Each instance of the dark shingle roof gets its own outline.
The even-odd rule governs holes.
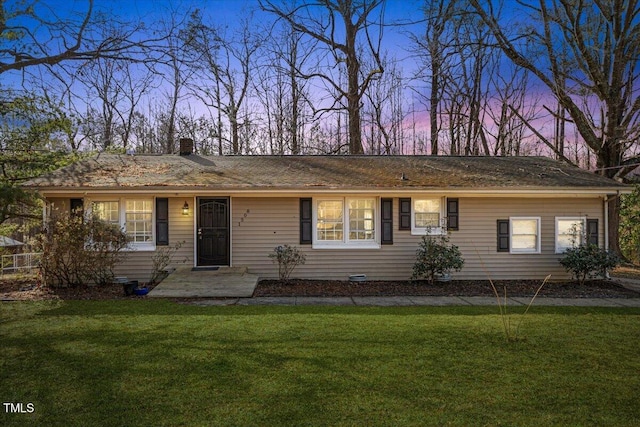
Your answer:
[[[125,155],[101,154],[30,181],[24,185],[31,188],[64,189],[223,189],[353,189],[514,189],[537,188],[625,188],[625,186],[607,178],[543,157],[468,157],[446,156],[231,156]]]

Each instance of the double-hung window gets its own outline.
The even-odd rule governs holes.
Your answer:
[[[411,220],[412,234],[438,234],[444,232],[445,228],[443,222],[443,205],[442,198],[414,198],[412,201],[412,216]]]
[[[540,253],[540,217],[512,217],[509,219],[510,223],[510,253]]]
[[[123,230],[131,240],[131,246],[140,249],[144,248],[153,249],[154,242],[153,221],[153,199],[122,199],[120,200],[93,201],[92,206],[93,215],[106,222],[117,226]]]
[[[148,243],[153,241],[153,223],[152,219],[153,211],[152,207],[153,205],[153,200],[126,200],[125,219],[125,229],[127,234],[133,243]]]
[[[120,226],[120,210],[118,201],[96,201],[92,203],[92,210],[94,215],[99,219],[105,222],[113,225]]]
[[[376,207],[378,202],[376,198],[332,198],[316,200],[315,219],[315,234],[314,244],[318,247],[344,247],[348,246],[371,247],[379,247],[376,228],[377,222],[377,211]]]
[[[568,249],[579,246],[585,242],[586,221],[586,217],[556,217],[556,221],[555,228],[556,232],[555,245],[556,253],[562,253]]]

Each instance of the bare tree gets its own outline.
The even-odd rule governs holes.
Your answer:
[[[502,50],[515,64],[530,71],[550,90],[569,116],[584,142],[596,156],[599,173],[612,178],[622,178],[631,171],[640,158],[631,150],[640,135],[640,98],[637,91],[638,61],[640,54],[640,7],[637,0],[607,1],[542,0],[518,2],[527,10],[530,25],[505,28],[501,23],[493,1],[470,0],[470,4],[488,27]],[[610,201],[609,206],[609,232],[611,249],[619,252],[618,241],[619,201]],[[543,58],[533,54],[526,48],[535,48]]]
[[[85,136],[94,140],[94,147],[101,149],[107,149],[112,146],[118,146],[127,150],[130,140],[135,112],[144,96],[153,85],[153,75],[144,67],[137,67],[136,63],[122,59],[98,58],[79,67],[77,78],[87,89],[87,98],[93,100],[86,108],[86,112],[95,116],[84,118],[84,131],[91,133]],[[89,130],[89,123],[93,123],[93,129]],[[86,101],[76,100],[77,103],[82,104]],[[99,137],[97,142],[94,137]]]
[[[203,20],[201,14],[197,12],[192,15],[188,36],[189,38],[188,46],[194,54],[193,62],[203,71],[202,79],[196,83],[198,86],[195,91],[202,101],[211,108],[216,108],[225,115],[229,123],[231,135],[231,150],[233,154],[241,154],[239,129],[249,118],[241,116],[243,104],[247,99],[253,71],[254,56],[261,43],[260,37],[251,31],[252,25],[249,17],[244,17],[236,33],[231,37],[226,34],[224,28],[207,25]],[[219,117],[219,127],[223,125]]]
[[[306,81],[299,76],[298,70],[303,70],[313,54],[316,41],[310,42],[303,40],[303,35],[288,25],[280,31],[268,31],[271,35],[264,45],[263,61],[259,65],[260,72],[258,96],[266,109],[267,131],[272,153],[284,154],[288,152],[295,155],[301,153],[304,136],[304,129],[309,120],[308,110],[310,102]]]
[[[491,84],[490,92],[494,93],[485,103],[486,120],[492,130],[487,130],[487,134],[493,143],[492,154],[502,156],[517,156],[525,154],[526,149],[523,145],[528,135],[528,131],[524,121],[531,123],[536,117],[537,105],[529,90],[529,74],[526,70],[518,69],[511,69],[506,65],[500,63],[504,59],[501,55],[493,57],[493,62],[488,69],[495,72],[488,73]]]
[[[451,38],[445,39],[445,33],[449,27],[456,11],[457,1],[441,0],[425,0],[423,9],[426,20],[426,28],[423,34],[410,36],[417,48],[418,57],[424,58],[424,69],[421,73],[427,73],[429,82],[429,114],[431,149],[431,155],[436,155],[440,152],[438,137],[440,127],[439,118],[441,107],[441,99],[446,76],[445,65],[448,47],[451,43]]]
[[[370,84],[365,93],[367,102],[364,106],[365,115],[368,119],[367,125],[369,136],[368,147],[371,154],[382,154],[389,155],[402,153],[402,134],[404,114],[403,109],[402,94],[404,86],[404,82],[401,69],[396,64],[396,59],[389,59],[385,54],[382,59],[385,70],[385,78],[377,79]]]
[[[102,58],[135,58],[142,62],[155,61],[158,57],[151,54],[165,39],[164,35],[139,37],[145,27],[140,23],[133,25],[127,22],[114,22],[115,16],[96,12],[93,0],[87,0],[86,8],[74,10],[72,16],[60,16],[55,5],[48,5],[43,2],[0,2],[0,49],[0,74],[14,70],[21,70],[39,65],[54,66],[63,62],[76,61],[84,62]],[[101,32],[96,30],[109,26],[119,29],[105,38]]]
[[[323,0],[312,3],[304,3],[289,9],[276,5],[270,0],[261,0],[260,5],[263,10],[274,14],[288,23],[297,31],[305,34],[325,45],[329,50],[333,68],[342,64],[346,67],[347,83],[346,89],[328,72],[321,71],[302,74],[304,78],[320,78],[337,93],[333,106],[327,110],[335,110],[341,99],[346,99],[348,115],[349,143],[349,154],[363,154],[361,118],[361,101],[367,88],[372,80],[384,72],[379,56],[382,33],[381,27],[378,27],[377,39],[373,33],[374,22],[370,20],[370,16],[379,9],[378,24],[382,26],[383,8],[383,0]],[[362,71],[360,50],[366,47],[375,60],[376,67]],[[359,44],[359,33],[365,39]],[[343,37],[340,41],[338,34]]]

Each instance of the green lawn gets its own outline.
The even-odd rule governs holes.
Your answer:
[[[0,303],[0,402],[33,403],[34,413],[5,413],[6,407],[0,407],[0,425],[155,426],[231,425],[235,426],[400,425],[469,425],[480,426],[575,425],[640,426],[640,309],[554,308],[532,308],[519,331],[526,340],[506,342],[496,307],[417,307],[393,308],[333,307],[188,307],[165,301],[75,302],[51,303]]]

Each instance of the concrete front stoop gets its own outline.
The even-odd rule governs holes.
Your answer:
[[[190,267],[180,267],[149,292],[148,297],[171,298],[246,298],[252,296],[258,282],[258,276],[248,273],[247,267],[240,266],[222,267],[216,270],[210,269],[194,269]]]

